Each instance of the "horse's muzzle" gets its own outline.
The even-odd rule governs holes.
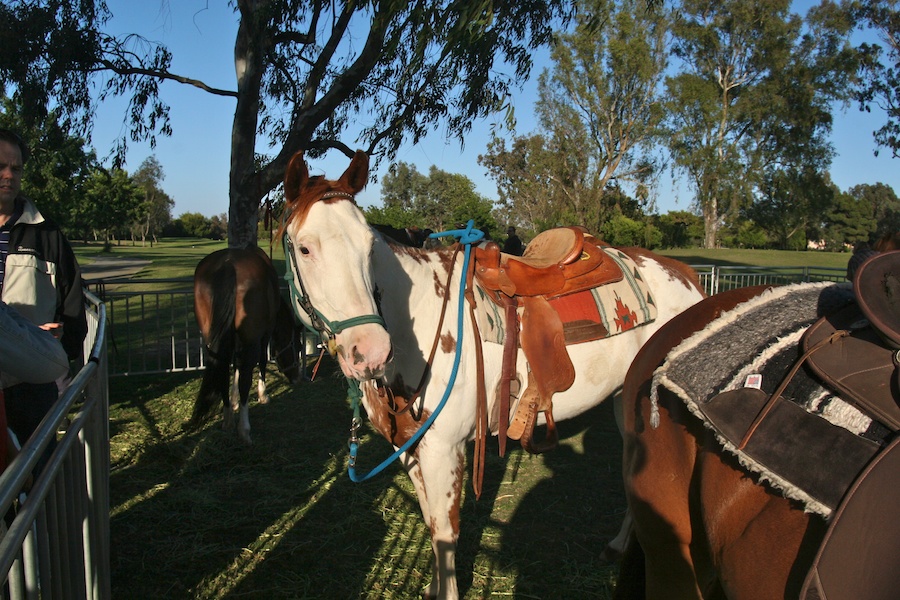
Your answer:
[[[348,339],[338,344],[336,351],[338,362],[345,376],[361,381],[377,379],[383,376],[387,365],[393,356],[393,352],[390,337],[384,329],[380,327],[365,328],[360,327],[358,332],[350,332]]]

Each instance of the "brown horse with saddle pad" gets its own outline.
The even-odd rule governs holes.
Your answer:
[[[742,288],[708,298],[667,323],[640,351],[627,375],[623,394],[625,442],[623,463],[626,494],[634,518],[636,542],[625,552],[616,598],[791,598],[840,600],[895,597],[900,583],[892,562],[900,549],[900,528],[896,527],[900,498],[894,489],[900,454],[896,433],[898,406],[896,357],[900,328],[900,252],[872,257],[858,270],[853,289],[849,285],[807,284],[777,288]]]

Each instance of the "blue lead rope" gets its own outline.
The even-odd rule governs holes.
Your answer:
[[[452,236],[457,237],[464,246],[464,260],[460,280],[458,320],[458,332],[453,367],[447,387],[441,400],[435,410],[409,440],[400,447],[390,456],[364,476],[356,475],[356,465],[359,442],[358,431],[361,425],[360,404],[362,393],[358,381],[348,379],[350,385],[348,393],[353,411],[349,443],[349,463],[348,470],[350,478],[353,482],[365,481],[381,472],[389,464],[405,452],[423,436],[442,410],[453,388],[457,374],[460,361],[464,321],[464,299],[466,280],[472,245],[481,241],[484,237],[484,232],[474,228],[474,220],[469,220],[465,229],[429,234],[430,238]]]

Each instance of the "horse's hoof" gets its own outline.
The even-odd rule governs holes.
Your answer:
[[[259,400],[259,404],[261,404],[265,405],[269,403],[269,398],[267,394],[266,395],[260,396],[258,402]]]

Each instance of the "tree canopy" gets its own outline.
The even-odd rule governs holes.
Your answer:
[[[861,22],[873,28],[884,45],[875,43],[866,43],[861,46],[863,57],[863,81],[856,95],[863,109],[869,111],[873,105],[883,110],[887,117],[885,124],[873,133],[877,142],[891,151],[894,157],[900,157],[900,15],[898,11],[899,0],[863,0],[857,4],[857,15]]]
[[[595,231],[618,214],[615,194],[610,196],[611,189],[626,186],[646,202],[649,181],[659,173],[647,151],[662,117],[658,96],[660,82],[666,65],[665,22],[662,12],[642,1],[579,0],[573,29],[559,32],[552,47],[553,68],[541,73],[536,108],[540,129],[537,133],[514,137],[508,150],[505,140],[494,134],[486,153],[478,158],[497,181],[501,202],[510,222],[534,231],[554,225],[577,223]]]
[[[202,75],[175,74],[170,50],[134,35],[112,36],[103,29],[110,15],[103,0],[13,0],[0,6],[0,32],[8,49],[0,59],[0,93],[10,89],[24,103],[26,119],[56,105],[68,122],[88,132],[96,105],[89,88],[99,81],[104,87],[99,99],[119,94],[130,98],[130,124],[118,150],[124,153],[128,139],[154,141],[157,135],[170,135],[169,110],[159,86],[168,81],[194,86],[206,92],[235,98],[229,190],[229,245],[240,247],[256,240],[259,200],[280,183],[289,158],[300,149],[312,156],[334,147],[350,154],[351,144],[364,148],[370,155],[392,157],[405,140],[418,141],[440,122],[461,141],[474,120],[502,108],[512,86],[529,75],[532,49],[548,41],[554,23],[564,16],[565,3],[558,0],[466,1],[324,3],[316,0],[234,0],[239,23],[234,48],[236,79],[234,89],[216,89],[203,82]],[[260,146],[274,149],[272,158],[259,165]]]
[[[493,203],[477,193],[473,182],[465,175],[448,173],[432,165],[427,176],[419,173],[415,166],[400,161],[382,180],[382,197],[383,207],[368,207],[365,214],[370,222],[403,228],[414,227],[436,231],[455,229],[460,224],[472,219],[477,227],[491,237],[498,233],[498,225],[493,215]]]
[[[845,83],[855,72],[854,52],[846,38],[854,25],[847,13],[826,2],[811,10],[804,33],[801,17],[790,13],[791,0],[761,0],[757,2],[682,0],[678,17],[673,22],[674,54],[682,67],[667,79],[668,145],[676,167],[687,175],[705,222],[705,247],[715,247],[720,220],[752,202],[753,192],[763,183],[768,171],[786,168],[799,170],[826,169],[833,153],[827,138],[831,125],[831,102],[849,96],[851,87]]]

